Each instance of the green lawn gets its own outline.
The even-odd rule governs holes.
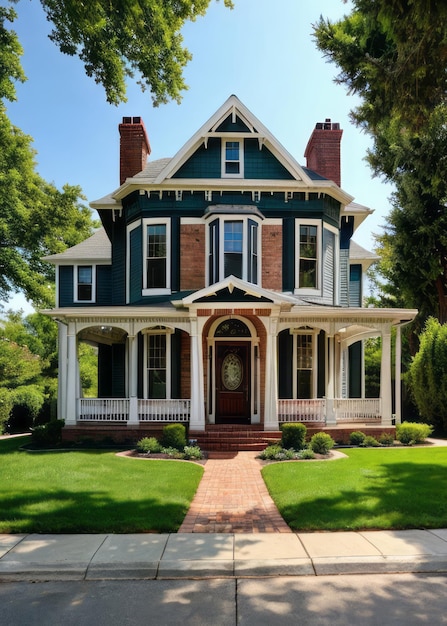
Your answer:
[[[22,438],[0,440],[0,533],[27,533],[31,532],[66,533],[79,532],[83,533],[108,532],[123,533],[142,532],[175,532],[182,522],[203,474],[203,468],[198,464],[175,461],[155,460],[147,461],[117,457],[114,452],[98,451],[29,453],[18,450],[27,440]]]
[[[349,458],[330,461],[286,462],[268,465],[263,468],[262,473],[270,493],[283,517],[293,530],[339,530],[424,528],[447,527],[447,447],[433,448],[355,449],[342,450]]]

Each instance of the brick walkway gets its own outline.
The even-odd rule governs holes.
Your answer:
[[[271,532],[286,533],[291,531],[280,515],[270,496],[260,473],[261,465],[256,458],[256,452],[240,452],[232,459],[208,459],[204,467],[205,471],[188,513],[179,529],[179,533],[254,533]]]

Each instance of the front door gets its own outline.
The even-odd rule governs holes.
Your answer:
[[[251,343],[247,342],[236,342],[232,343],[218,342],[216,346],[216,423],[250,423],[250,409],[251,405],[250,386],[251,377],[250,370]]]

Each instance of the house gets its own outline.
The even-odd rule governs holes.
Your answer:
[[[59,322],[59,379],[58,416],[65,419],[65,438],[94,425],[97,431],[141,435],[170,421],[189,423],[190,433],[200,434],[214,425],[253,425],[253,430],[276,431],[282,422],[297,421],[327,428],[351,421],[391,427],[393,413],[399,418],[400,381],[399,356],[396,360],[396,405],[392,406],[391,330],[397,328],[397,356],[400,349],[400,327],[414,318],[415,310],[363,308],[362,301],[365,271],[377,258],[354,243],[351,236],[372,211],[356,202],[341,186],[340,153],[342,130],[329,120],[316,124],[305,150],[306,166],[301,166],[236,96],[232,95],[171,159],[148,160],[151,150],[144,124],[140,117],[125,117],[120,125],[120,185],[115,192],[91,203],[102,221],[102,228],[81,244],[46,259],[57,266],[57,306],[47,313]],[[382,338],[380,398],[364,398],[363,340],[373,336]],[[80,385],[77,346],[82,340],[98,347],[98,398],[83,398]]]

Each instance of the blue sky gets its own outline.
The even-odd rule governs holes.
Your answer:
[[[62,55],[47,36],[51,29],[38,0],[22,0],[15,6],[19,17],[14,26],[24,49],[22,62],[28,81],[17,86],[18,101],[7,106],[12,122],[33,137],[40,175],[60,187],[65,183],[80,185],[89,202],[105,195],[119,186],[119,144],[118,125],[123,116],[141,116],[145,123],[152,149],[151,159],[173,156],[233,92],[301,164],[305,164],[304,150],[315,123],[328,118],[340,123],[344,131],[342,143],[342,186],[358,202],[376,210],[353,236],[358,243],[369,250],[374,245],[371,233],[378,232],[389,210],[391,187],[374,178],[364,159],[370,140],[349,122],[349,112],[357,103],[356,97],[346,95],[344,87],[333,83],[338,68],[327,63],[316,48],[312,36],[312,25],[321,16],[337,19],[350,12],[350,4],[337,0],[314,0],[310,2],[298,0],[234,0],[235,8],[231,11],[225,8],[223,2],[212,2],[206,15],[186,25],[183,31],[184,43],[194,56],[184,74],[189,87],[180,105],[173,103],[153,108],[149,93],[142,93],[136,83],[128,84],[128,102],[117,107],[107,104],[103,88],[86,76],[81,62],[76,58]]]

